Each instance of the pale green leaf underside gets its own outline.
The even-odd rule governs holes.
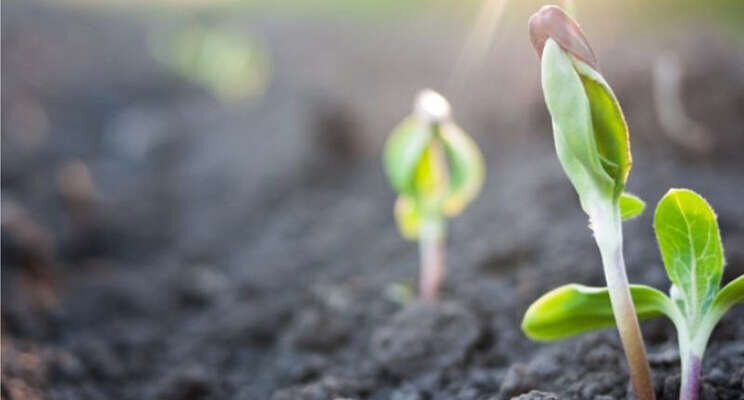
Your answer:
[[[621,215],[622,220],[628,220],[636,217],[643,213],[644,209],[645,211],[646,204],[643,200],[636,196],[626,192],[623,192],[619,199],[619,204]]]
[[[719,290],[724,262],[723,250],[715,213],[706,200],[693,191],[685,189],[672,189],[659,201],[654,218],[654,228],[666,270],[672,282],[682,293],[685,305],[685,314],[690,318],[696,319],[707,312]]]
[[[522,329],[529,338],[539,341],[549,341],[563,339],[589,331],[616,325],[607,288],[591,287],[575,284],[570,284],[555,289],[542,296],[530,306],[525,314],[522,324]],[[642,285],[630,285],[631,293],[639,320],[647,319],[667,314],[671,304],[667,296],[654,288]]]

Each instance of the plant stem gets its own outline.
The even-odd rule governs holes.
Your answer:
[[[699,396],[700,386],[701,362],[701,357],[691,352],[687,352],[687,354],[682,357],[682,364],[680,394],[680,400],[698,400]]]
[[[623,253],[622,220],[617,202],[612,202],[601,201],[599,206],[591,214],[591,221],[594,234],[600,252],[614,316],[629,367],[630,375],[636,397],[640,400],[651,400],[655,398],[649,365],[647,361],[646,352],[632,298],[630,294]]]
[[[446,273],[446,265],[444,223],[441,217],[425,217],[420,228],[419,243],[421,265],[420,268],[420,282],[419,286],[420,298],[426,302],[433,303],[437,301],[439,289]]]

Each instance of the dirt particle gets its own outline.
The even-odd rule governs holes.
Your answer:
[[[217,295],[223,291],[227,284],[226,279],[216,270],[207,266],[192,266],[184,268],[184,272],[177,275],[175,283],[175,290],[181,302],[186,305],[203,306],[210,303]]]
[[[511,399],[513,400],[559,400],[558,396],[552,393],[533,390],[525,394],[520,395]]]
[[[391,400],[423,400],[424,398],[418,389],[412,386],[408,385],[403,387],[400,389],[393,391],[390,397]]]
[[[371,352],[380,365],[386,370],[399,377],[409,377],[419,375],[425,372],[449,367],[463,360],[480,335],[480,331],[477,320],[468,310],[457,304],[452,303],[432,304],[415,303],[394,315],[389,322],[376,330],[372,336]]]
[[[84,363],[91,372],[92,375],[100,379],[115,379],[123,377],[126,373],[123,364],[119,358],[108,344],[100,340],[93,339],[85,342],[79,350]]]
[[[358,382],[350,380],[344,380],[333,377],[328,377],[310,384],[292,387],[280,390],[274,393],[271,400],[321,400],[345,398],[357,398],[362,393],[366,392],[366,388]]]
[[[666,377],[663,384],[663,389],[662,393],[661,400],[674,400],[678,399],[679,394],[680,380],[680,374],[673,374]]]
[[[156,399],[161,400],[195,400],[206,399],[213,390],[213,380],[203,367],[194,365],[183,369],[177,372],[172,376],[166,379],[163,385],[156,395]]]
[[[349,336],[352,330],[351,320],[344,315],[323,309],[315,308],[310,308],[303,311],[295,318],[293,330],[290,334],[292,341],[296,347],[312,350],[323,351],[329,351],[344,343]]]
[[[538,384],[534,376],[530,372],[526,366],[517,362],[511,366],[507,372],[502,383],[500,391],[500,395],[502,398],[506,398],[515,396],[529,392],[537,387]]]

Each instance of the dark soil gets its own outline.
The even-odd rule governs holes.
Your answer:
[[[417,247],[399,238],[391,214],[394,197],[383,176],[378,158],[383,135],[404,115],[417,88],[442,80],[451,64],[439,66],[436,45],[453,53],[463,42],[442,32],[431,38],[432,22],[416,22],[413,28],[287,17],[276,20],[241,14],[223,20],[226,26],[251,26],[271,48],[274,68],[271,87],[259,101],[224,105],[200,88],[170,75],[149,57],[146,34],[178,21],[151,23],[125,15],[60,8],[23,1],[2,2],[2,399],[509,399],[625,399],[631,397],[624,358],[614,328],[553,344],[531,343],[518,329],[525,307],[545,290],[569,282],[602,284],[599,257],[576,198],[553,154],[547,117],[537,87],[537,66],[521,27],[510,44],[515,67],[490,57],[454,103],[458,118],[484,148],[489,167],[487,184],[477,203],[450,224],[448,276],[439,305],[404,304],[388,293],[390,283],[412,284],[417,274]],[[689,71],[684,90],[692,117],[709,128],[715,144],[710,154],[683,154],[659,133],[650,92],[650,44],[642,35],[599,53],[631,125],[635,163],[628,188],[654,204],[669,187],[690,187],[705,195],[718,212],[728,263],[724,281],[744,273],[744,158],[744,53],[740,45],[697,32],[659,44],[681,50]],[[702,399],[744,400],[744,308],[738,308],[726,316],[714,333],[703,363]],[[666,320],[643,323],[658,398],[677,399],[679,362],[674,329]],[[647,214],[625,225],[626,257],[631,281],[668,288]]]

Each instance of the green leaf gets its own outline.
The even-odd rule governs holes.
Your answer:
[[[735,305],[744,303],[744,275],[741,275],[724,286],[717,294],[708,312],[703,315],[699,323],[695,328],[695,339],[693,345],[699,354],[703,354],[709,338],[716,325],[729,309]]]
[[[422,208],[421,212],[430,213],[441,213],[440,209],[448,193],[449,185],[449,169],[448,164],[441,140],[435,136],[426,147],[421,156],[415,169],[412,185],[412,194],[418,206]]]
[[[619,204],[621,215],[622,220],[627,220],[632,219],[642,214],[645,209],[646,204],[643,200],[636,196],[626,192],[623,192],[619,199]]]
[[[546,104],[552,119],[554,139],[557,153],[563,168],[579,195],[582,207],[588,214],[597,198],[614,198],[616,182],[604,169],[594,132],[590,102],[583,83],[569,55],[552,39],[548,39],[543,49],[541,69],[543,90]]]
[[[416,101],[413,114],[396,127],[385,145],[383,164],[391,184],[400,196],[395,208],[396,221],[403,236],[407,238],[414,238],[418,236],[422,219],[429,220],[440,220],[442,216],[453,216],[459,214],[479,193],[484,182],[485,172],[483,157],[475,142],[451,120],[449,103],[442,96],[430,90],[425,90],[420,93]]]
[[[269,54],[259,41],[252,39],[244,34],[222,29],[205,27],[200,24],[194,24],[167,34],[154,36],[151,50],[154,57],[168,69],[186,79],[203,86],[223,100],[232,101],[261,95],[267,86],[271,69]]]
[[[712,308],[723,314],[734,305],[744,303],[744,276],[743,274],[730,282],[719,291],[713,303]]]
[[[421,216],[415,202],[410,198],[404,195],[400,195],[397,199],[394,208],[394,216],[400,233],[405,239],[414,240],[418,238],[421,219]]]
[[[414,196],[414,176],[421,157],[433,137],[433,132],[424,124],[410,116],[397,126],[386,143],[383,156],[383,162],[386,173],[393,188],[399,193]]]
[[[681,291],[685,306],[684,312],[693,325],[709,309],[719,290],[724,261],[723,250],[715,213],[705,199],[693,191],[685,189],[671,189],[660,201],[655,211],[654,222],[655,232],[666,270],[673,284]]]
[[[600,154],[601,163],[606,172],[615,182],[615,194],[619,195],[624,188],[632,163],[629,140],[628,128],[621,107],[608,83],[598,72],[586,63],[574,58],[574,64],[584,86],[590,105],[595,141]]]
[[[526,312],[522,322],[522,329],[529,338],[539,341],[550,341],[562,339],[577,335],[585,332],[615,325],[615,321],[608,291],[606,287],[590,287],[577,284],[569,284],[553,290],[545,294],[533,303]],[[641,320],[669,314],[671,303],[666,295],[654,288],[642,285],[630,285],[630,289],[637,315]]]
[[[485,179],[485,166],[482,155],[476,144],[467,134],[454,124],[449,123],[442,125],[441,134],[449,167],[449,193],[444,205],[444,213],[448,216],[458,215],[480,192]]]

